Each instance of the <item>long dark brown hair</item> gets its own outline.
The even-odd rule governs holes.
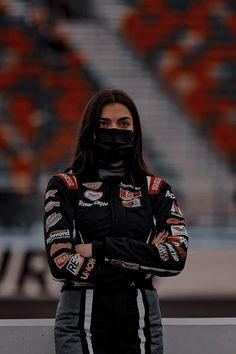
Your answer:
[[[134,180],[139,177],[143,177],[145,175],[153,175],[148,169],[143,157],[142,148],[142,133],[139,114],[136,106],[128,94],[123,91],[116,89],[105,89],[100,91],[91,98],[84,112],[82,119],[82,123],[76,148],[76,151],[74,159],[72,163],[72,171],[82,176],[87,177],[93,176],[96,164],[93,157],[92,148],[94,140],[94,131],[98,128],[98,124],[101,114],[102,109],[106,104],[115,103],[120,103],[127,107],[132,115],[134,128],[134,145],[132,159],[129,163],[128,172],[130,177]]]

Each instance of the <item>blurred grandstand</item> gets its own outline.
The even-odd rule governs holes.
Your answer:
[[[171,183],[182,206],[187,220],[191,241],[190,254],[185,273],[177,278],[158,281],[165,315],[201,315],[201,311],[209,315],[236,315],[231,306],[236,292],[234,270],[236,251],[236,187],[235,183],[236,165],[236,7],[234,1],[206,0],[145,0],[133,1],[100,0],[78,1],[0,0],[0,191],[1,195],[0,214],[0,302],[14,306],[1,306],[0,317],[48,317],[53,314],[59,287],[50,279],[43,251],[42,210],[44,188],[50,174],[68,166],[74,150],[80,117],[87,101],[94,92],[104,87],[116,87],[126,90],[134,99],[141,114],[144,132],[144,143],[146,156],[153,170]],[[27,308],[17,306],[27,300]],[[39,307],[39,297],[44,303]]]

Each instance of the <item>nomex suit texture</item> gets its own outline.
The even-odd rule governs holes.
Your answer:
[[[183,216],[170,186],[164,180],[157,176],[148,176],[135,186],[127,181],[116,178],[107,180],[79,181],[75,175],[62,173],[52,177],[48,185],[45,196],[45,242],[50,270],[54,278],[64,282],[63,289],[59,303],[56,321],[55,333],[60,333],[66,313],[76,311],[77,315],[71,316],[76,319],[77,341],[82,341],[80,353],[87,353],[92,352],[99,354],[99,342],[102,337],[98,335],[96,321],[104,317],[105,331],[114,340],[106,344],[106,353],[114,353],[119,343],[120,353],[162,353],[161,334],[161,324],[157,293],[152,284],[152,276],[171,276],[179,274],[184,267],[188,242],[188,237]],[[131,321],[131,328],[135,328],[130,335],[131,341],[126,340],[132,350],[131,342],[136,344],[133,352],[128,350],[126,343],[124,351],[121,347],[122,339],[115,339],[116,328],[122,329],[121,323],[117,324],[114,318],[107,318],[108,312],[98,313],[98,308],[104,308],[107,303],[113,304],[111,313],[122,313],[122,307],[127,308],[127,301],[131,297],[134,308],[132,312],[125,321]],[[86,300],[91,302],[91,325],[89,329],[92,333],[90,350],[84,343],[88,341],[88,334],[84,329],[84,321],[80,319],[87,316],[85,310]],[[76,245],[82,243],[92,243],[92,257],[85,258],[76,253]],[[155,308],[158,318],[150,312],[150,299],[154,297],[156,303]],[[67,305],[69,297],[74,305],[74,297],[78,299],[76,306],[72,306],[73,310],[69,310]],[[155,334],[160,332],[158,344],[154,346]],[[139,333],[142,321],[144,338]],[[155,333],[151,333],[151,328],[156,328]],[[57,353],[63,353],[67,352],[60,349]],[[118,293],[122,295],[117,303]],[[101,299],[106,298],[105,304]],[[73,343],[72,339],[66,342]],[[68,333],[76,332],[74,329]]]

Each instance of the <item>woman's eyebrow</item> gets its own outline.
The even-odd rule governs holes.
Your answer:
[[[121,117],[117,120],[123,120],[127,119],[131,120],[131,117],[127,116],[123,117]]]
[[[127,119],[131,120],[131,117],[127,116],[122,117],[118,118],[118,120],[123,120]],[[99,119],[102,120],[106,120],[107,121],[111,120],[111,118],[100,117]]]
[[[108,121],[110,120],[110,118],[100,117],[99,120],[103,120]]]

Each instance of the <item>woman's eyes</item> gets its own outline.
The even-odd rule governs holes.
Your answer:
[[[118,121],[113,127],[113,124],[111,122],[107,121],[101,121],[103,120],[99,121],[99,127],[102,128],[117,127],[123,129],[125,129],[129,127],[130,126],[130,122],[126,120]]]
[[[99,122],[99,127],[102,128],[108,127],[108,122],[102,121]]]
[[[130,126],[128,125],[130,125],[128,121],[122,121],[120,124],[120,125],[122,128],[126,128]]]

